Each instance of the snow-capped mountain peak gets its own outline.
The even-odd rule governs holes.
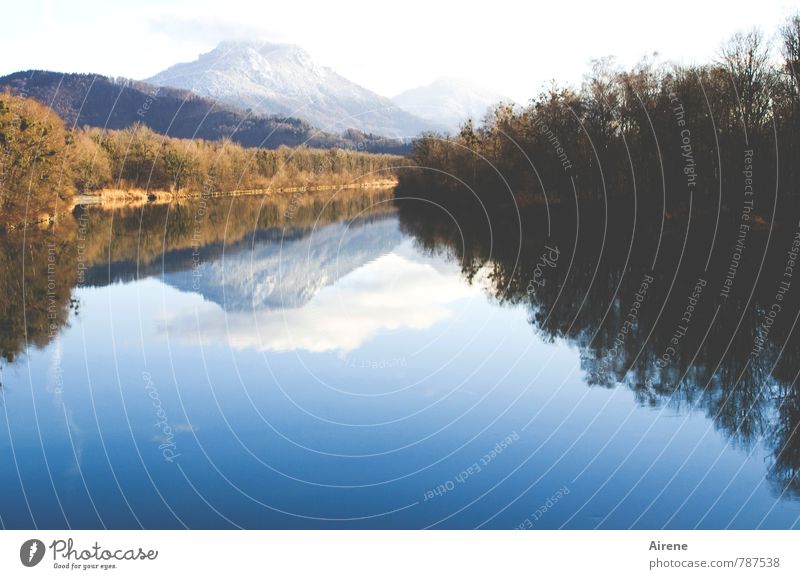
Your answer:
[[[424,130],[435,128],[434,124],[406,112],[391,101],[348,80],[331,69],[318,64],[304,49],[297,45],[246,41],[225,41],[193,62],[177,64],[148,79],[153,84],[189,89],[199,94],[261,114],[281,114],[301,118],[325,130],[339,132],[351,128],[392,137],[412,137]]]

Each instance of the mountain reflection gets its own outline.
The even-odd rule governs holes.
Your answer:
[[[299,307],[307,303],[317,292],[366,263],[378,258],[391,250],[401,242],[401,235],[394,220],[387,219],[387,212],[367,217],[357,217],[351,221],[325,225],[310,231],[292,231],[288,236],[280,229],[261,230],[239,242],[225,247],[224,256],[214,259],[198,259],[198,265],[190,270],[165,274],[162,281],[184,291],[195,291],[229,311]]]
[[[333,352],[344,355],[360,347],[381,332],[400,329],[423,330],[451,317],[453,312],[448,305],[474,292],[461,281],[456,268],[440,271],[424,263],[420,263],[406,255],[402,246],[371,261],[365,260],[356,265],[352,257],[368,257],[368,251],[341,257],[353,271],[341,276],[335,287],[315,288],[313,293],[304,285],[299,293],[288,295],[284,304],[258,301],[248,308],[232,309],[226,307],[227,300],[170,313],[166,321],[164,333],[171,339],[200,343],[225,343],[236,349],[250,348],[255,350],[281,352],[303,350],[310,352]],[[294,276],[273,291],[279,298],[297,289]],[[397,221],[393,219],[372,226],[393,226],[397,233]],[[333,254],[338,246],[337,239],[327,247]],[[322,269],[319,285],[328,279]],[[227,285],[219,285],[220,290],[227,291]],[[247,285],[257,282],[252,277]],[[299,261],[300,270],[306,269]]]
[[[380,217],[392,212],[392,192],[387,190],[365,191],[342,191],[331,197],[307,196],[292,199],[244,197],[199,199],[168,205],[148,205],[110,210],[96,206],[79,206],[50,227],[0,233],[0,268],[3,300],[0,312],[0,353],[7,362],[13,362],[30,346],[45,347],[68,322],[70,309],[79,312],[79,304],[73,296],[74,288],[100,286],[158,275],[179,288],[191,289],[193,275],[205,283],[196,289],[208,299],[220,299],[221,289],[216,283],[223,283],[230,270],[218,279],[213,271],[228,253],[230,266],[248,267],[255,246],[268,253],[290,247],[309,237],[314,230],[323,231],[330,225],[355,220],[354,230],[361,222],[380,221]],[[374,247],[362,247],[363,255],[351,257],[356,261],[370,259],[397,243],[399,239],[378,235],[371,238]],[[244,271],[245,283],[274,282],[276,276],[291,269],[275,270],[275,258],[259,272]],[[319,283],[320,270],[312,277],[313,266],[304,279],[307,284]],[[294,287],[275,293],[275,299],[289,295]],[[328,265],[331,276],[336,273],[335,255]],[[238,305],[248,301],[240,293]],[[235,284],[226,288],[235,296]]]
[[[394,204],[392,191],[355,194],[332,199],[307,199],[293,208],[288,201],[241,198],[210,200],[200,209],[199,201],[176,205],[157,205],[114,211],[85,207],[47,229],[7,233],[0,237],[3,295],[0,325],[2,356],[10,364],[29,347],[45,347],[80,309],[72,290],[155,276],[177,289],[202,295],[202,307],[169,312],[165,321],[170,338],[194,342],[224,342],[233,347],[268,351],[351,352],[385,329],[425,329],[453,315],[450,304],[471,293],[488,292],[493,300],[526,308],[531,329],[545,341],[563,341],[575,346],[589,387],[628,387],[641,405],[700,411],[735,444],[748,448],[761,443],[771,450],[769,477],[780,494],[800,494],[800,392],[798,388],[797,290],[792,281],[799,239],[797,223],[754,223],[741,247],[738,216],[684,213],[645,217],[631,204],[597,206],[587,202],[528,209],[447,207],[428,202],[401,200],[418,196],[400,189]],[[420,261],[417,251],[447,260]]]

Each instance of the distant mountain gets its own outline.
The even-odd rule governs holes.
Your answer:
[[[319,148],[363,148],[369,151],[392,152],[405,152],[407,145],[399,141],[350,131],[340,136],[318,130],[305,121],[284,115],[254,116],[234,107],[203,98],[187,90],[156,86],[142,82],[90,74],[68,74],[46,71],[26,71],[0,77],[0,91],[7,87],[15,93],[35,98],[49,106],[69,125],[103,127],[111,129],[123,129],[139,121],[159,133],[181,138],[200,138],[210,140],[229,138],[245,146],[275,148],[281,145],[294,146],[303,144]]]
[[[413,115],[397,107],[395,103],[346,79],[329,68],[320,66],[300,47],[296,45],[229,41],[222,43],[193,62],[176,64],[146,81],[161,86],[172,86],[190,90],[200,95],[262,114],[279,114],[302,118],[313,125],[332,132],[340,132],[349,128],[391,137],[403,138],[414,137],[423,131],[437,128],[436,124]]]
[[[394,97],[394,102],[401,107],[418,116],[444,126],[450,132],[457,132],[461,124],[469,117],[478,122],[482,119],[489,108],[502,101],[510,102],[510,100],[499,93],[483,88],[464,80],[447,77],[441,77],[429,85],[408,90]]]

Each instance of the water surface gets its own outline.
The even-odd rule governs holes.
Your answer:
[[[677,354],[662,367],[658,363],[680,320],[698,272],[690,270],[677,283],[630,258],[629,245],[606,235],[605,262],[584,253],[601,245],[576,241],[568,228],[512,240],[459,218],[460,229],[443,213],[417,206],[396,208],[389,195],[292,207],[254,199],[109,211],[83,207],[56,232],[30,232],[25,242],[4,238],[7,280],[0,401],[0,523],[7,528],[694,528],[797,527],[797,397],[790,374],[770,358],[750,381],[727,359],[726,339],[743,333],[719,327],[721,318],[742,319],[749,333],[739,350],[749,351],[757,321],[751,307],[722,310],[716,298],[694,316]],[[641,312],[620,345],[614,341],[646,276],[653,276]],[[712,271],[704,297],[718,294]],[[664,240],[661,259],[681,243]]]

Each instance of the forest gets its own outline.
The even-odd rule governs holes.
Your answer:
[[[140,123],[119,131],[90,128],[67,129],[60,117],[36,100],[13,95],[7,91],[0,94],[0,222],[7,226],[36,221],[69,209],[69,200],[74,194],[91,195],[105,189],[152,192],[165,191],[176,194],[206,194],[238,190],[276,188],[291,186],[340,185],[364,181],[384,181],[394,179],[394,168],[406,162],[397,155],[367,153],[355,150],[335,149],[322,150],[303,147],[268,149],[245,147],[228,139],[213,141],[198,139],[180,139],[161,135]]]
[[[782,24],[774,42],[757,30],[736,34],[720,47],[717,60],[708,64],[685,66],[658,62],[656,57],[647,57],[630,70],[620,69],[612,58],[594,61],[579,90],[554,84],[523,107],[502,103],[487,114],[482,124],[467,119],[458,135],[427,134],[416,142],[412,156],[419,169],[401,174],[401,183],[432,196],[473,196],[487,204],[557,203],[566,199],[637,201],[643,207],[654,204],[668,212],[684,212],[693,204],[695,209],[739,208],[745,187],[751,187],[761,211],[767,214],[778,200],[794,200],[800,178],[800,14]]]

